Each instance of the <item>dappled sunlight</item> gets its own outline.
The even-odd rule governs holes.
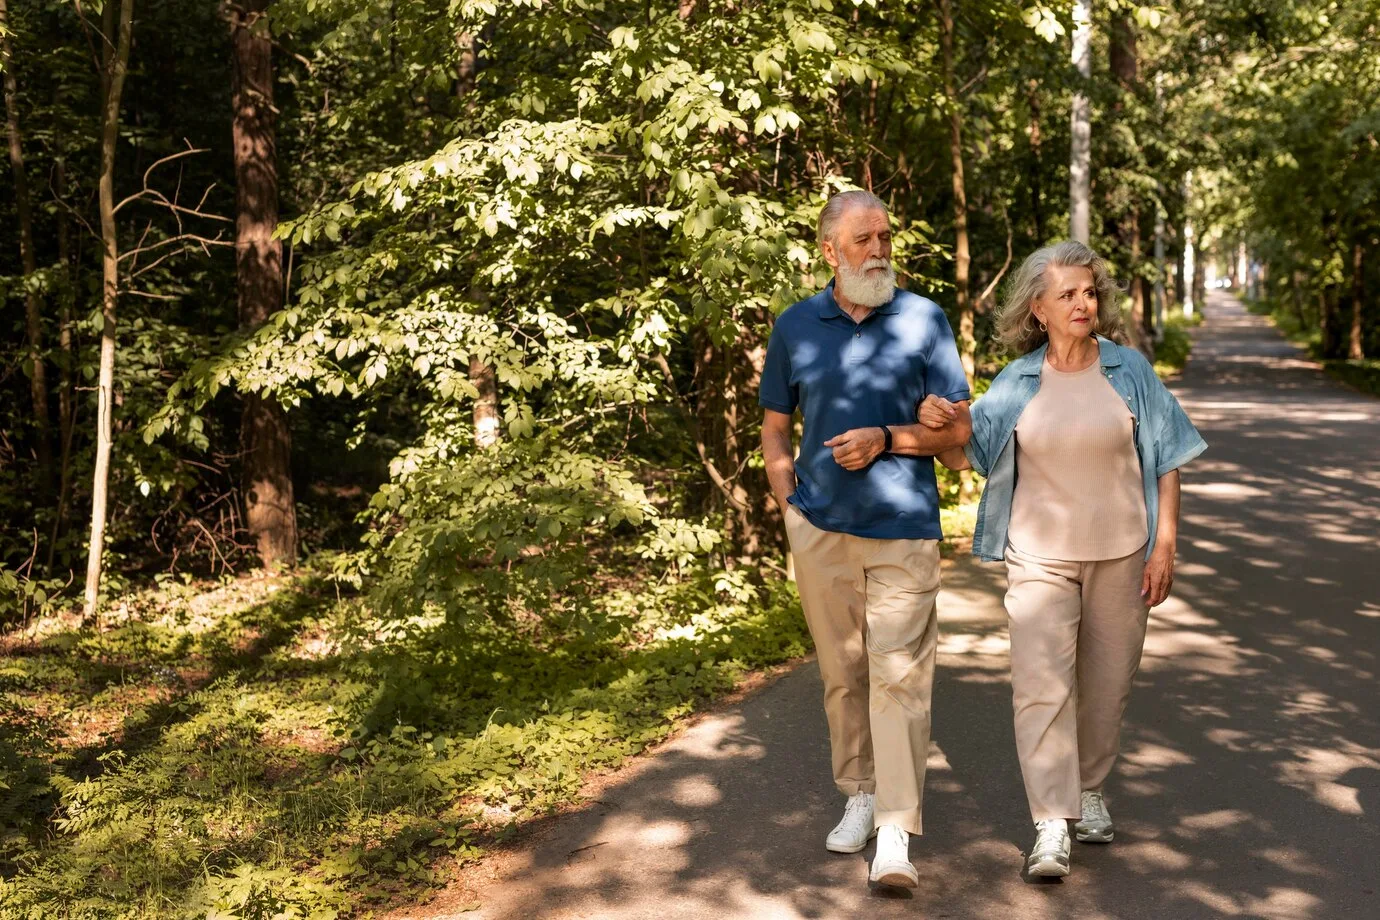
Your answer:
[[[1359,798],[1360,790],[1340,783],[1339,779],[1356,770],[1380,770],[1380,749],[1366,749],[1348,743],[1341,749],[1304,748],[1293,752],[1293,758],[1278,765],[1278,775],[1281,782],[1308,792],[1318,803],[1341,813],[1358,816],[1364,814]]]
[[[1211,321],[1177,390],[1212,448],[1186,469],[1178,567],[1172,597],[1150,615],[1145,653],[1126,716],[1121,759],[1106,787],[1118,834],[1110,847],[1074,846],[1072,875],[1056,884],[1034,884],[1021,877],[1022,855],[1032,836],[1013,738],[1004,568],[961,557],[946,565],[938,609],[940,634],[922,836],[911,841],[921,886],[905,895],[866,886],[871,847],[851,857],[824,852],[821,843],[843,804],[831,780],[818,673],[810,662],[732,712],[708,717],[566,822],[554,822],[525,862],[481,892],[483,920],[525,920],[535,903],[544,917],[623,920],[737,917],[795,918],[952,916],[989,918],[1354,920],[1374,898],[1380,805],[1380,731],[1374,709],[1375,648],[1380,648],[1380,589],[1373,557],[1380,510],[1380,479],[1344,440],[1359,425],[1380,442],[1380,418],[1368,404],[1324,383],[1314,366],[1274,339],[1233,354],[1231,337],[1260,333],[1260,323],[1237,311]]]
[[[1121,757],[1123,765],[1120,770],[1128,777],[1142,777],[1173,768],[1195,764],[1194,758],[1180,751],[1163,745],[1146,742],[1140,742],[1124,748]]]
[[[1167,872],[1180,872],[1190,868],[1192,861],[1188,856],[1159,841],[1135,842],[1119,848],[1116,854],[1118,860],[1124,863],[1134,872],[1141,874]]]

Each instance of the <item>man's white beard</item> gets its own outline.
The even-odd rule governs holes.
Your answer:
[[[860,306],[871,308],[879,307],[889,302],[894,295],[896,275],[888,259],[869,259],[856,269],[841,257],[836,274],[836,288],[848,300]],[[870,269],[885,269],[885,271],[870,271]]]

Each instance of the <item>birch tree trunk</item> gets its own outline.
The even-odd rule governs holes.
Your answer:
[[[106,29],[107,41],[102,85],[104,89],[98,191],[103,271],[101,315],[102,319],[97,395],[96,447],[92,493],[92,512],[83,611],[84,620],[91,621],[97,612],[102,571],[113,426],[113,383],[117,338],[117,315],[119,284],[119,253],[115,219],[114,176],[122,97],[127,70],[132,34],[133,0],[120,0],[117,16],[106,16],[112,27]],[[106,9],[113,10],[113,2]]]
[[[1070,238],[1087,244],[1090,240],[1090,217],[1091,175],[1090,171],[1091,105],[1087,94],[1081,89],[1073,95],[1071,118],[1070,201]],[[1074,24],[1072,61],[1085,82],[1091,79],[1091,0],[1076,0],[1074,7]]]

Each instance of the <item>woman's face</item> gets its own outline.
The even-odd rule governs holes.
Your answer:
[[[1098,312],[1097,294],[1092,271],[1086,267],[1050,265],[1046,270],[1046,285],[1044,293],[1032,303],[1032,311],[1038,320],[1046,326],[1052,344],[1087,338],[1095,331]]]

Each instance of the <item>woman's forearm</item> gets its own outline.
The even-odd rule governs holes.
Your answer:
[[[950,470],[958,471],[971,469],[971,465],[968,460],[965,451],[961,448],[951,448],[935,455],[937,460]]]
[[[1180,472],[1176,469],[1160,477],[1158,481],[1159,493],[1156,535],[1156,546],[1168,549],[1176,548],[1180,508]]]

